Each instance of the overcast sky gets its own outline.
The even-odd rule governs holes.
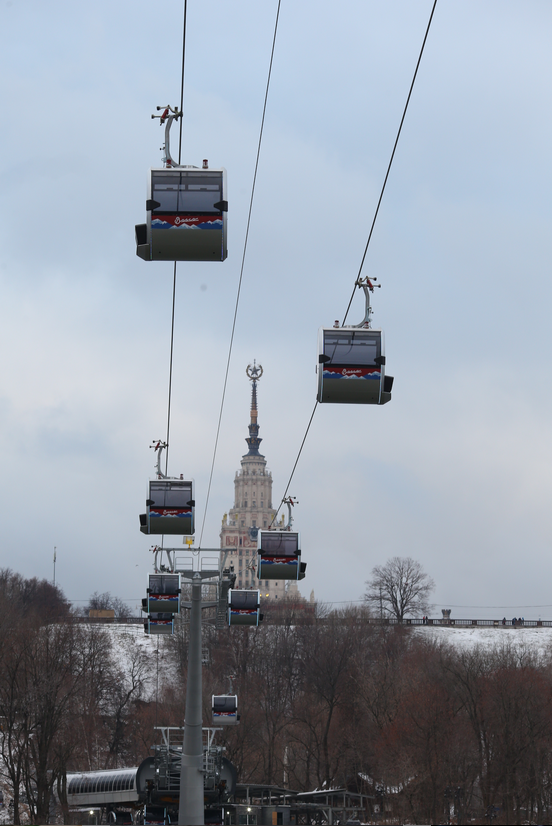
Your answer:
[[[549,373],[551,346],[551,53],[552,5],[541,0],[439,0],[363,273],[383,283],[374,298],[374,325],[386,331],[387,371],[396,378],[391,403],[383,407],[319,405],[289,492],[300,500],[295,515],[308,568],[300,590],[328,602],[359,600],[372,567],[395,555],[417,558],[436,581],[435,603],[459,617],[511,614],[552,617],[551,571],[552,395]],[[173,264],[144,262],[135,256],[134,225],[144,221],[148,168],[161,165],[162,129],[150,117],[157,105],[179,103],[183,2],[2,0],[0,6],[1,180],[2,206],[0,257],[2,379],[0,383],[1,521],[0,566],[51,580],[53,549],[57,547],[56,579],[70,599],[84,602],[93,591],[109,591],[138,605],[152,560],[138,523],[155,458],[147,445],[165,435]],[[218,547],[222,514],[233,505],[233,479],[245,447],[251,389],[244,370],[254,358],[265,368],[258,390],[261,447],[274,478],[274,501],[281,499],[315,402],[317,329],[343,317],[355,280],[432,6],[424,0],[345,0],[341,3],[282,0],[262,149],[220,440],[202,546]],[[228,168],[229,252],[226,262],[178,265],[170,472],[195,477],[198,523],[203,517],[231,330],[277,4],[275,0],[189,0],[182,162]],[[348,321],[363,319],[363,297],[357,293]]]

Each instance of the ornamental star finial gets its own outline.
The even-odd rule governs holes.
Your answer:
[[[263,369],[261,365],[256,365],[256,360],[254,360],[254,365],[248,365],[246,369],[246,373],[249,379],[253,381],[256,381],[260,379],[263,373]]]

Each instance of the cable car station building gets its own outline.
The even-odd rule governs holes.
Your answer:
[[[262,366],[254,364],[247,367],[247,374],[252,384],[249,437],[245,439],[249,450],[241,459],[241,469],[236,472],[234,483],[234,507],[223,517],[221,532],[221,551],[228,554],[226,565],[233,565],[236,576],[236,588],[259,589],[263,599],[282,601],[286,593],[286,580],[257,580],[258,531],[268,529],[277,512],[272,506],[272,474],[267,468],[266,458],[258,451],[262,440],[259,436],[257,397],[257,383],[262,374]],[[282,522],[274,523],[273,527],[283,528],[284,516]]]

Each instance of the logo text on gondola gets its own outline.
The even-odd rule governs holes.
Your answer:
[[[178,225],[182,223],[195,223],[199,221],[199,217],[184,217],[176,216],[175,221],[174,220],[175,225]]]

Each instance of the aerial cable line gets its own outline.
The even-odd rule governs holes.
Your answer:
[[[179,128],[179,140],[178,163],[181,164],[182,133],[183,127],[183,105],[184,83],[185,59],[186,32],[187,14],[187,0],[184,0],[183,36],[182,53],[181,87],[180,102],[180,112],[181,114]]]
[[[410,88],[400,123],[384,180],[374,215],[369,234],[353,290],[342,324],[344,327],[363,268],[375,225],[395,154],[410,100],[426,43],[437,2],[437,0],[434,1],[429,19]]]
[[[169,437],[170,431],[171,399],[172,393],[172,380],[173,362],[174,340],[175,303],[176,295],[176,262],[174,262],[173,282],[172,301],[171,331],[170,344],[169,374],[168,395],[167,420],[165,475],[166,477],[168,474]]]
[[[318,401],[316,401],[305,433],[302,441],[291,473],[286,487],[284,493],[277,510],[270,524],[273,524],[277,516],[280,509],[286,500],[287,494],[303,449],[309,431],[318,405]]]
[[[166,445],[165,465],[165,477],[168,473],[169,445],[171,407],[174,337],[175,306],[176,294],[177,263],[175,260],[173,274],[172,312],[171,323],[170,353],[169,372],[168,396],[167,419]],[[180,100],[180,113],[178,159],[179,166],[181,163],[183,119],[184,74],[185,66],[186,29],[187,15],[187,0],[184,1],[183,35],[182,50],[182,58]]]
[[[342,324],[344,326],[356,291],[363,267],[384,193],[407,111],[429,32],[437,2],[437,0],[434,0],[433,5],[414,73],[393,148],[381,191],[371,226],[368,238],[353,290]],[[318,400],[313,410],[287,485],[286,489],[276,513],[271,523],[273,523],[285,499],[302,451],[315,413],[318,405]]]
[[[278,0],[277,12],[276,16],[268,74],[259,136],[249,208],[244,243],[236,300],[228,354],[218,421],[207,493],[198,547],[200,549],[204,530],[211,489],[219,438],[227,385],[239,304],[251,219],[260,155],[267,104],[275,47],[280,10],[281,0]]]

